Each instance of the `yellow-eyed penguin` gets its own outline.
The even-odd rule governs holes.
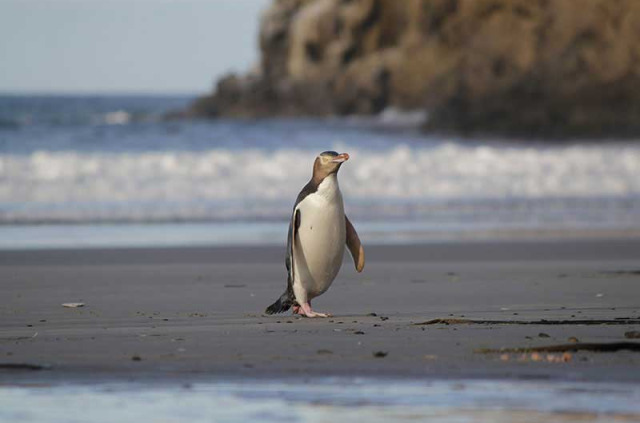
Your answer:
[[[329,288],[339,271],[342,263],[345,244],[349,249],[358,272],[364,269],[364,250],[355,229],[345,214],[342,196],[338,184],[337,173],[343,163],[349,159],[348,153],[339,154],[333,151],[325,151],[315,159],[312,178],[304,187],[296,199],[289,227],[285,263],[288,274],[287,288],[280,298],[266,309],[267,314],[283,313],[293,306],[293,313],[308,317],[328,317],[328,314],[315,312],[311,309],[311,300],[325,292]]]

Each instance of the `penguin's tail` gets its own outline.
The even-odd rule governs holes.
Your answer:
[[[288,290],[282,294],[280,298],[271,305],[265,309],[265,313],[270,315],[275,314],[282,313],[288,310],[292,307],[294,303],[294,299],[292,294]]]

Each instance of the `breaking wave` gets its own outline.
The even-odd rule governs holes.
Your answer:
[[[470,227],[482,230],[487,227],[594,227],[637,228],[640,217],[640,144],[603,142],[568,145],[457,139],[425,134],[418,130],[427,117],[424,113],[388,109],[378,116],[341,118],[190,121],[166,121],[161,118],[171,111],[184,109],[192,99],[188,96],[82,96],[0,96],[0,223],[55,223],[213,221],[286,221],[297,193],[310,177],[312,163],[317,153],[329,149],[350,152],[352,159],[342,167],[340,179],[349,214],[360,221],[418,222],[440,228]]]
[[[0,222],[127,220],[135,221],[177,219],[285,219],[300,188],[309,178],[315,150],[282,148],[269,150],[212,148],[203,151],[82,152],[74,151],[36,151],[29,154],[0,154]],[[457,143],[442,143],[427,147],[404,144],[373,151],[364,147],[336,144],[332,148],[349,152],[352,158],[341,170],[341,187],[347,199],[347,205],[361,215],[371,219],[432,213],[446,203],[462,210],[468,202],[496,202],[515,208],[542,203],[558,208],[577,207],[583,202],[596,198],[617,199],[602,203],[600,207],[636,207],[640,196],[640,146],[631,144],[587,145],[556,147],[512,147],[501,145],[472,145]]]

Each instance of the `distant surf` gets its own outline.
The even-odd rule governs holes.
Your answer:
[[[468,140],[423,134],[414,127],[424,117],[389,110],[378,118],[380,124],[364,120],[343,119],[167,121],[162,116],[189,103],[189,97],[0,97],[0,121],[16,123],[0,127],[0,225],[192,222],[286,222],[295,195],[310,176],[310,165],[318,152],[329,149],[349,152],[352,158],[341,170],[340,181],[350,215],[362,222],[412,222],[418,226],[485,231],[503,227],[530,229],[636,229],[640,216],[640,143],[624,142],[555,144],[483,139]]]

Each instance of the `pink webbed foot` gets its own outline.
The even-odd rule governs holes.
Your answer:
[[[302,314],[300,313],[301,307],[298,305],[294,305],[293,308],[293,314],[295,315]]]
[[[311,305],[310,302],[302,303],[299,307],[298,314],[309,318],[322,317],[322,318],[331,317],[331,315],[327,313],[322,313],[316,312],[311,309]],[[295,308],[294,311],[295,313]]]

